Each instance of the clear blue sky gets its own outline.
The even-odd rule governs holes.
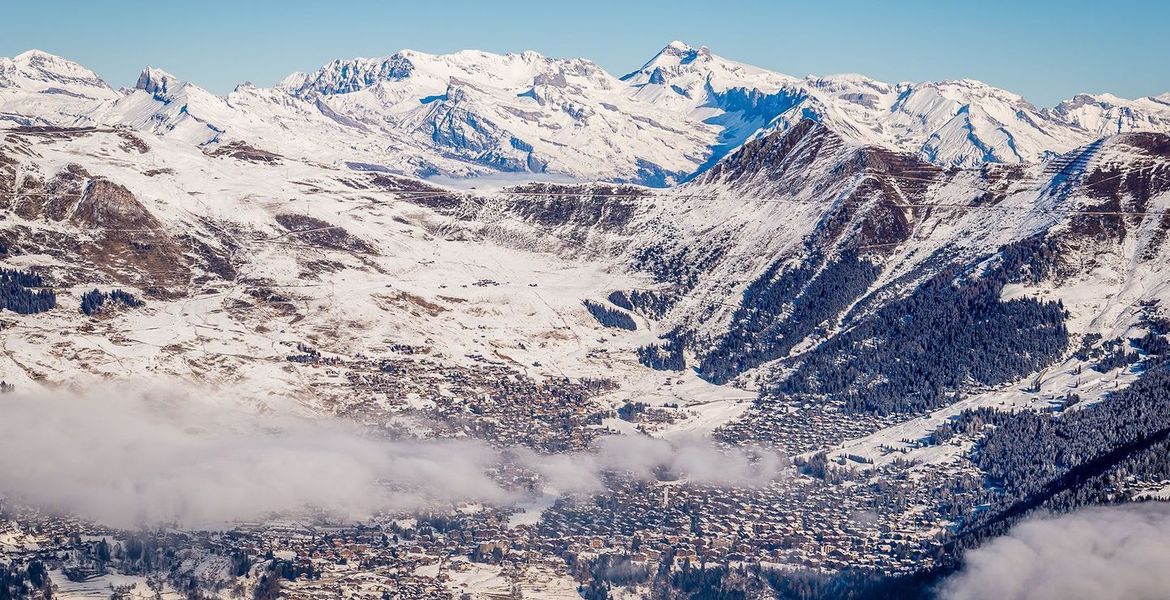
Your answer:
[[[1018,92],[1039,106],[1049,106],[1078,92],[1110,92],[1129,98],[1170,92],[1170,2],[1153,0],[1115,0],[1111,2],[1028,0],[760,1],[719,0],[659,2],[642,0],[382,2],[367,0],[325,2],[250,0],[138,1],[1,0],[0,5],[0,56],[10,56],[34,47],[73,59],[96,71],[113,85],[131,85],[144,65],[158,66],[220,94],[247,80],[267,87],[295,70],[311,70],[334,58],[385,55],[403,48],[439,53],[472,47],[495,52],[535,50],[549,56],[590,58],[617,75],[635,69],[673,38],[709,46],[716,54],[794,75],[856,72],[887,81],[972,77]]]

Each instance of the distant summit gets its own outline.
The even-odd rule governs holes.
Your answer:
[[[1078,95],[1052,108],[1038,108],[1017,94],[970,79],[915,83],[885,83],[857,74],[795,77],[723,58],[707,48],[673,40],[637,69],[617,78],[589,60],[549,58],[535,52],[500,54],[469,50],[443,55],[404,50],[383,57],[334,60],[311,72],[291,74],[271,89],[242,84],[222,99],[155,67],[144,69],[133,89],[117,91],[81,65],[35,49],[0,62],[0,113],[7,124],[122,125],[202,145],[237,141],[287,154],[342,164],[354,161],[379,165],[405,175],[440,175],[459,178],[499,173],[539,173],[579,179],[671,186],[695,178],[748,141],[790,129],[805,119],[825,124],[847,143],[909,153],[938,166],[972,168],[992,163],[1027,164],[1039,163],[1105,136],[1134,131],[1170,132],[1170,94],[1130,101],[1107,94]]]

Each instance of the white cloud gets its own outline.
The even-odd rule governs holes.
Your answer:
[[[1162,503],[1143,503],[1110,507],[1096,507],[1061,516],[1044,516],[1024,522],[1006,534],[965,555],[963,569],[944,584],[941,596],[948,600],[1078,600],[1082,599],[1153,600],[1170,597],[1170,505]]]
[[[361,518],[379,510],[412,510],[449,503],[472,502],[501,505],[519,501],[526,492],[500,484],[492,475],[504,462],[515,461],[542,475],[545,487],[568,493],[601,491],[600,474],[614,469],[649,479],[667,470],[701,484],[762,485],[780,474],[781,460],[764,452],[723,451],[701,440],[677,444],[646,438],[602,438],[594,452],[546,457],[523,448],[497,449],[477,440],[431,440],[391,441],[371,437],[349,424],[331,420],[297,418],[284,413],[250,411],[209,394],[168,389],[101,388],[82,394],[56,393],[35,395],[5,394],[0,399],[0,491],[52,509],[71,512],[119,527],[175,522],[186,527],[212,527],[233,521],[262,519],[273,513],[298,513],[310,506],[343,518]]]

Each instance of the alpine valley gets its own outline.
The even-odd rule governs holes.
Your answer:
[[[157,68],[145,68],[133,89],[114,89],[82,65],[36,50],[0,61],[0,491],[0,597],[212,598],[934,598],[967,552],[1039,512],[1170,497],[1170,94],[1133,100],[1087,93],[1045,109],[974,80],[890,84],[855,75],[792,78],[673,41],[638,69],[617,77],[588,60],[467,51],[441,56],[406,50],[382,58],[338,60],[265,89],[245,83],[223,98]]]

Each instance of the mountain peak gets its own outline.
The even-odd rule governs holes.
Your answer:
[[[295,95],[303,97],[313,94],[330,95],[344,94],[361,90],[385,80],[402,80],[408,78],[415,71],[415,65],[411,58],[417,59],[424,54],[409,50],[403,50],[386,57],[371,58],[336,59],[309,74],[294,73],[281,82],[280,87]]]
[[[34,48],[19,54],[14,57],[14,61],[27,63],[36,60],[57,59],[64,60],[57,56],[47,52]]]
[[[166,96],[176,87],[183,83],[172,75],[164,70],[148,66],[141,73],[134,88],[144,91],[157,97]]]
[[[676,40],[668,44],[639,69],[622,77],[622,81],[632,81],[636,83],[649,83],[660,84],[666,82],[667,74],[674,75],[694,64],[708,62],[713,58],[707,46],[694,47],[684,42]]]
[[[7,77],[9,85],[16,84],[31,90],[54,88],[67,88],[78,94],[89,97],[104,97],[115,93],[97,74],[77,63],[53,54],[37,49],[32,49],[15,56],[8,64],[10,71]]]
[[[674,40],[665,46],[650,62],[654,64],[659,58],[672,57],[678,58],[683,65],[700,57],[710,57],[710,52],[707,46],[699,46],[697,48],[679,40]]]
[[[37,49],[31,49],[15,56],[12,61],[21,66],[47,73],[52,73],[69,76],[82,76],[97,79],[96,74],[77,63],[56,55]]]
[[[41,50],[30,50],[13,59],[0,58],[0,85],[13,100],[0,99],[0,113],[43,119],[45,101],[61,123],[103,119],[154,128],[162,119],[182,118],[181,110],[226,131],[267,130],[266,118],[276,115],[318,129],[323,147],[333,148],[339,124],[370,147],[436,148],[425,168],[409,161],[407,169],[448,169],[452,173],[499,168],[562,171],[593,177],[642,177],[659,182],[704,169],[751,138],[796,126],[804,118],[823,122],[849,142],[921,154],[942,165],[971,166],[989,162],[1035,162],[1084,144],[1089,136],[1139,130],[1170,131],[1170,95],[1127,101],[1105,94],[1080,95],[1051,109],[1038,110],[1016,94],[970,79],[888,84],[855,73],[797,78],[713,54],[706,48],[675,39],[664,46],[645,65],[618,81],[588,59],[548,58],[534,51],[500,54],[471,50],[438,55],[404,49],[384,57],[335,59],[308,73],[292,73],[272,89],[246,94],[235,104],[155,67],[142,70],[133,90],[114,91],[86,68]],[[609,156],[616,135],[626,147],[622,156],[628,166],[615,166]],[[201,123],[187,133],[202,144],[210,126]],[[579,143],[582,129],[594,137],[589,145]],[[482,139],[468,146],[466,132],[475,132]],[[142,118],[146,110],[160,110],[164,117]],[[118,103],[111,112],[91,101]],[[643,175],[657,169],[670,176]],[[468,100],[451,112],[459,97]],[[647,172],[638,161],[655,165]],[[345,144],[337,150],[347,152],[354,146]],[[256,90],[243,84],[236,91]]]

